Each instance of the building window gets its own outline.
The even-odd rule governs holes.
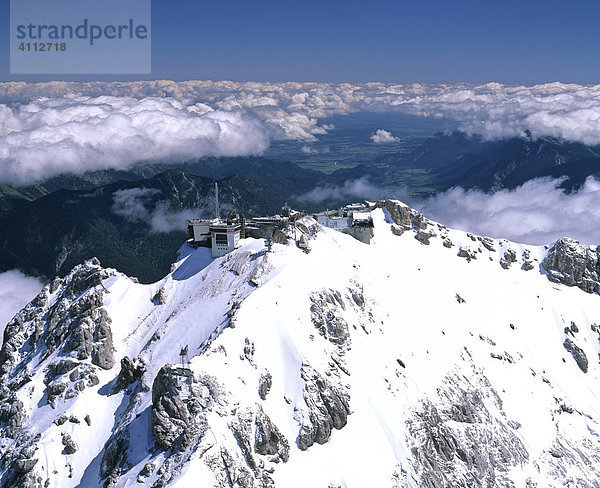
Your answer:
[[[216,234],[215,237],[215,243],[218,245],[227,245],[228,243],[228,236],[225,234]]]

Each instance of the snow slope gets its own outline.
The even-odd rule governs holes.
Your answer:
[[[268,254],[262,241],[247,239],[239,250],[212,261],[207,250],[183,247],[181,258],[167,277],[152,285],[141,285],[114,270],[105,270],[90,261],[60,282],[47,287],[21,314],[19,328],[9,326],[0,358],[3,370],[0,415],[4,461],[0,478],[6,486],[152,486],[332,486],[347,487],[528,486],[533,487],[600,486],[600,386],[600,300],[598,295],[549,281],[540,264],[548,249],[477,237],[424,219],[400,235],[386,208],[372,210],[375,227],[371,246],[325,227],[311,240],[308,254],[292,244],[276,244]],[[89,356],[72,347],[72,337],[87,320],[86,310],[78,317],[72,308],[94,294],[102,297],[91,318],[105,310],[110,320],[114,361],[101,361],[105,337],[94,332]],[[69,318],[68,333],[53,341],[53,310],[63,301],[62,314]],[[99,283],[75,293],[69,291],[78,272],[87,275],[105,272]],[[137,358],[142,373],[123,387],[122,357]],[[77,362],[75,369],[49,379],[49,368],[68,357]],[[191,378],[176,368],[184,345],[189,345]],[[70,372],[89,367],[86,386],[80,391]],[[66,383],[65,389],[50,400],[56,382]],[[2,413],[19,402],[20,412]],[[77,451],[66,454],[69,437]]]

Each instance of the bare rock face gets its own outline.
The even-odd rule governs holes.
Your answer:
[[[566,338],[563,344],[566,350],[570,353],[577,364],[583,373],[587,373],[588,369],[588,360],[586,355],[584,351],[575,344],[570,338]]]
[[[94,330],[93,336],[92,357],[92,363],[104,369],[111,369],[115,363],[112,333],[109,325],[111,321],[104,309],[100,309],[100,318]]]
[[[303,396],[308,409],[307,415],[303,420],[300,432],[297,440],[298,446],[301,450],[306,450],[315,443],[324,444],[329,440],[333,429],[341,429],[347,424],[347,418],[350,413],[349,400],[349,394],[340,386],[334,386],[331,382],[309,366],[303,365],[301,375],[306,382]]]
[[[155,294],[153,298],[152,297],[152,302],[156,305],[164,305],[167,301],[168,297],[168,293],[164,287],[161,287]]]
[[[141,378],[146,370],[146,365],[144,361],[138,358],[130,359],[127,355],[121,359],[121,369],[117,378],[116,383],[115,390],[118,391],[128,386]]]
[[[272,460],[276,462],[287,462],[289,458],[289,444],[287,440],[281,433],[272,421],[258,404],[255,416],[255,441],[254,448],[257,453],[263,455],[270,455]]]
[[[468,261],[466,262],[471,262],[471,260],[473,260],[477,259],[477,253],[473,250],[467,247],[460,247],[459,251],[457,255],[460,257],[464,258]]]
[[[443,242],[443,246],[447,248],[450,248],[454,246],[454,244],[450,238],[445,238]]]
[[[110,319],[103,307],[103,295],[102,282],[111,275],[110,271],[102,269],[97,260],[92,259],[76,267],[63,279],[56,279],[45,287],[35,299],[18,313],[5,328],[4,339],[0,353],[0,437],[10,442],[11,449],[3,452],[3,469],[14,474],[5,486],[40,486],[44,484],[33,468],[35,461],[32,457],[39,438],[21,429],[28,415],[16,394],[31,381],[29,365],[34,361],[46,361],[43,379],[46,390],[44,400],[54,407],[58,402],[74,398],[84,389],[98,384],[97,367],[110,368],[112,359],[112,335],[110,329]],[[77,448],[72,439],[64,438],[64,454],[71,455]]]
[[[259,387],[258,391],[259,393],[259,397],[263,400],[265,400],[271,388],[272,384],[272,375],[266,370],[261,376],[259,382]]]
[[[77,452],[78,448],[77,444],[75,442],[72,438],[68,433],[64,433],[62,436],[62,443],[64,447],[64,454],[69,455],[75,454]]]
[[[435,236],[435,232],[429,231],[418,229],[415,235],[415,239],[418,240],[421,244],[428,245],[430,244],[430,239]]]
[[[421,409],[415,412],[407,421],[413,456],[418,478],[416,481],[418,486],[432,488],[451,486],[463,488],[479,488],[497,486],[513,486],[506,474],[511,467],[521,465],[529,459],[527,450],[509,423],[500,420],[491,413],[488,406],[493,404],[495,409],[502,409],[500,399],[484,377],[480,379],[480,384],[466,385],[464,380],[448,377],[445,386],[439,390],[440,398],[436,401],[425,400]]]
[[[332,290],[324,290],[311,295],[311,317],[313,324],[321,335],[334,344],[341,345],[346,343],[350,337],[347,323],[336,311],[338,307],[345,309],[345,305],[341,295],[338,291]]]
[[[509,269],[513,263],[517,261],[516,253],[512,248],[511,250],[510,248],[505,251],[503,256],[500,260],[500,264],[503,269]]]
[[[554,244],[550,249],[541,264],[544,269],[548,273],[548,277],[551,281],[569,286],[576,286],[588,293],[600,293],[600,256],[598,248],[594,249],[582,245],[577,241],[569,238],[563,237]]]
[[[191,370],[179,366],[165,365],[159,371],[154,381],[152,389],[152,398],[151,421],[152,431],[159,447],[166,450],[170,448],[186,448],[197,433],[199,424],[202,420],[202,412],[211,406],[214,395],[212,390],[194,377]]]
[[[165,450],[170,448],[180,436],[184,437],[186,429],[192,422],[192,415],[184,398],[190,393],[184,389],[191,389],[192,375],[191,371],[167,365],[161,368],[154,381],[152,392],[152,408],[151,415],[152,431],[158,445]]]
[[[407,229],[411,228],[411,208],[405,205],[400,202],[393,200],[381,200],[376,203],[375,208],[383,208],[389,212],[391,218],[396,225],[400,228]]]

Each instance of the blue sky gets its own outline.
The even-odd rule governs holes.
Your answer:
[[[600,2],[587,0],[568,3],[554,0],[522,2],[458,1],[342,1],[316,2],[254,1],[154,0],[152,4],[152,74],[147,76],[10,76],[9,71],[9,29],[8,0],[3,0],[0,24],[2,39],[0,79],[4,81],[66,79],[80,80],[141,79],[228,79],[233,80],[355,82],[365,81],[446,83],[496,81],[511,84],[528,84],[551,81],[598,83],[600,79]]]

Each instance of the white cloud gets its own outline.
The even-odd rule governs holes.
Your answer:
[[[126,168],[133,162],[148,159],[172,160],[209,155],[242,155],[260,153],[268,146],[270,139],[291,139],[310,143],[334,128],[320,121],[325,117],[363,111],[399,112],[420,116],[455,118],[462,130],[489,138],[520,136],[528,129],[534,136],[550,136],[593,145],[600,144],[600,85],[589,86],[555,83],[531,86],[508,86],[495,83],[480,85],[461,84],[443,85],[366,83],[360,84],[231,82],[227,81],[191,81],[179,82],[161,80],[130,82],[54,82],[33,84],[12,82],[0,83],[0,122],[0,182],[25,183],[64,171],[75,172],[104,168]]]
[[[368,200],[375,200],[390,197],[398,198],[397,191],[395,195],[393,190],[377,187],[371,183],[368,176],[364,176],[358,179],[345,181],[343,185],[333,186],[319,186],[308,192],[297,197],[296,200],[300,203],[318,204],[331,203],[337,204]]]
[[[134,188],[130,189],[120,190],[113,193],[113,205],[110,209],[113,213],[122,217],[130,223],[143,223],[149,226],[152,232],[161,232],[182,231],[186,229],[186,220],[206,216],[210,209],[206,208],[184,209],[174,211],[169,208],[168,202],[155,199],[162,193],[158,189],[144,188]]]
[[[478,190],[465,191],[461,188],[454,188],[414,205],[427,216],[450,227],[498,238],[505,238],[522,243],[539,245],[552,243],[561,237],[566,236],[574,238],[585,244],[600,245],[600,181],[590,176],[579,191],[568,194],[558,187],[562,181],[544,178],[532,180],[513,190],[502,190],[492,194],[487,194]]]
[[[0,274],[0,337],[2,336],[6,324],[11,320],[13,316],[32,300],[41,290],[43,285],[38,279],[27,276],[16,270],[12,270]]]
[[[301,152],[312,155],[329,153],[330,151],[329,147],[322,148],[320,149],[307,145],[303,145],[301,148]]]
[[[371,139],[374,143],[379,144],[398,142],[399,140],[398,138],[393,136],[390,132],[383,129],[378,129],[371,137]]]
[[[140,161],[149,160],[171,161],[207,156],[234,156],[260,153],[268,147],[269,139],[264,124],[255,117],[239,112],[211,111],[198,115],[198,104],[191,111],[179,101],[172,99],[146,98],[141,100],[125,97],[120,98],[103,96],[95,98],[85,97],[58,99],[45,99],[12,109],[0,105],[0,182],[19,184],[31,182],[64,173],[81,173],[91,170],[112,168],[125,169]]]

